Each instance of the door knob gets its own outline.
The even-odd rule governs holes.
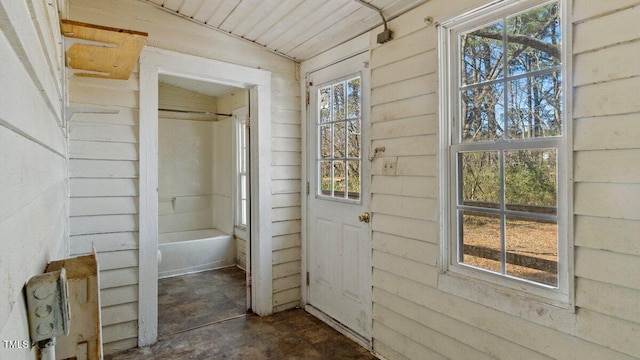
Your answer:
[[[368,212],[364,212],[363,214],[359,215],[359,221],[362,222],[369,223],[370,221],[371,216],[370,215]]]

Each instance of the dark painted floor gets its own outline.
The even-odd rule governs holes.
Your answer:
[[[304,311],[299,309],[282,312],[266,317],[260,317],[252,314],[228,319],[233,314],[244,310],[244,272],[231,269],[225,269],[180,277],[161,280],[159,287],[159,301],[166,302],[162,312],[177,313],[164,319],[160,318],[159,323],[163,323],[164,334],[157,343],[150,347],[133,349],[118,354],[105,356],[105,360],[156,359],[295,359],[313,360],[318,359],[336,360],[343,359],[377,359],[371,353]],[[240,290],[230,285],[229,276],[239,283],[243,292],[238,301]],[[211,299],[219,300],[223,307],[217,315]],[[227,320],[211,323],[216,317]]]
[[[158,334],[159,338],[240,315],[246,313],[246,301],[245,272],[237,267],[230,267],[223,269],[203,272],[162,279],[158,281]]]

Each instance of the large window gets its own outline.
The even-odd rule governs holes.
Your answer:
[[[564,81],[563,37],[559,2],[530,1],[526,2],[506,1],[493,8],[444,26],[440,39],[447,44],[445,57],[448,61],[445,120],[449,133],[445,144],[449,171],[445,177],[450,201],[447,207],[450,226],[448,230],[449,252],[447,257],[451,268],[512,284],[525,284],[548,291],[566,290],[566,241],[561,234],[565,231],[567,206],[562,202],[566,192],[566,126],[564,104]]]

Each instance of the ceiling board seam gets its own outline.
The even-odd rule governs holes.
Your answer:
[[[292,61],[299,63],[302,61],[288,55],[269,48],[263,45],[249,39],[232,33],[203,22],[196,20],[191,17],[185,15],[171,10],[164,7],[151,2],[148,0],[140,0],[147,4],[169,13],[180,17],[184,19],[199,25],[232,37],[275,54]]]

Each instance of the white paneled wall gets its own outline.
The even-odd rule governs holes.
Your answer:
[[[279,146],[272,151],[272,172],[274,185],[272,189],[273,217],[273,304],[275,312],[300,305],[300,281],[290,281],[300,277],[300,147],[300,112],[297,76],[297,68],[295,63],[256,46],[252,46],[218,32],[207,30],[198,25],[172,15],[136,0],[125,0],[114,2],[100,2],[89,0],[71,0],[69,13],[72,20],[141,31],[149,33],[148,45],[246,66],[272,71],[271,97],[272,141]],[[100,169],[85,169],[86,174],[99,177],[109,173],[115,175],[111,177],[121,182],[127,179],[135,180],[138,173],[137,162],[129,160],[112,161],[102,160]],[[106,85],[89,88],[76,96],[103,99],[119,104],[119,107],[138,107],[126,91],[113,91]],[[122,339],[112,338],[114,342],[105,346],[105,351],[112,352],[119,349],[136,346],[136,335],[131,332]],[[127,282],[136,283],[138,269],[134,263],[133,267],[116,270],[122,273],[120,280],[108,279],[112,286]],[[114,215],[110,220],[135,229],[138,221],[133,214]],[[110,188],[117,188],[114,182]],[[79,165],[81,160],[73,160]],[[123,301],[136,300],[129,298]]]
[[[94,246],[98,253],[100,276],[104,351],[128,348],[137,344],[138,252],[138,105],[138,73],[134,71],[129,80],[108,80],[73,76],[69,82],[69,94],[71,107],[117,112],[114,114],[77,113],[71,117],[69,134],[70,228],[71,257],[90,253]]]
[[[0,339],[4,341],[0,347],[0,359],[31,359],[37,356],[35,348],[24,346],[24,342],[30,343],[23,287],[32,276],[42,273],[49,261],[64,258],[67,254],[68,210],[66,174],[67,170],[67,143],[63,107],[62,62],[57,12],[45,3],[40,1],[2,1],[0,3],[0,51],[2,55],[0,101],[0,218]],[[9,347],[7,341],[12,341],[19,346]]]

